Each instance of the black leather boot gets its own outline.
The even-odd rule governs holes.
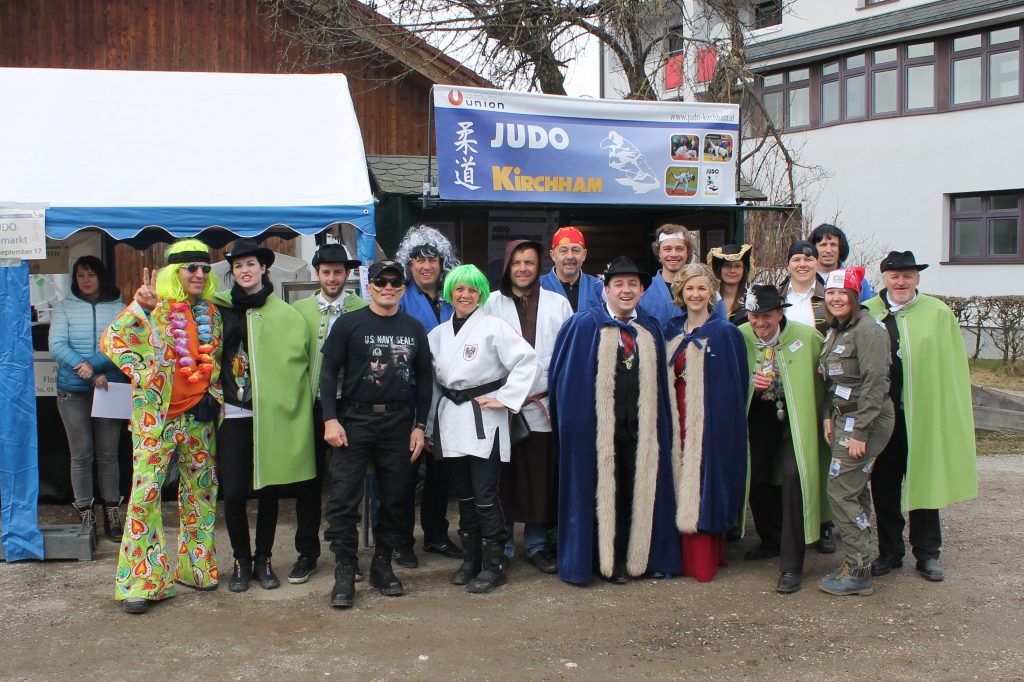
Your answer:
[[[486,594],[507,582],[504,549],[504,543],[491,539],[484,539],[481,544],[482,550],[482,559],[483,567],[480,573],[468,583],[467,591],[474,594]]]
[[[104,530],[105,534],[109,541],[120,544],[122,540],[123,528],[119,508],[119,501],[111,503],[103,502]]]
[[[243,592],[249,590],[249,584],[252,578],[252,559],[245,560],[236,560],[234,566],[234,570],[229,581],[229,590],[232,592]]]
[[[331,592],[330,598],[331,606],[339,608],[351,608],[354,602],[355,586],[355,574],[356,562],[354,558],[339,558],[336,563],[335,572],[335,582]]]
[[[401,583],[394,573],[392,567],[392,550],[388,548],[377,547],[373,556],[370,569],[369,582],[371,586],[377,588],[383,596],[400,596],[404,594],[404,589]]]
[[[274,589],[280,587],[280,581],[273,570],[270,557],[266,555],[258,554],[254,557],[253,563],[252,576],[264,590]]]
[[[468,531],[459,531],[459,536],[463,547],[462,552],[463,562],[451,577],[451,583],[455,585],[467,585],[481,570],[481,546],[479,533]]]

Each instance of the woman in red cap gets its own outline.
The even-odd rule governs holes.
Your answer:
[[[889,394],[890,343],[887,332],[858,303],[865,270],[859,266],[830,272],[825,285],[826,320],[829,324],[818,369],[826,383],[823,421],[824,435],[831,449],[828,484],[828,494],[838,531],[843,539],[845,557],[842,566],[824,577],[819,585],[824,592],[837,595],[872,594],[870,563],[873,544],[870,535],[871,500],[868,486],[875,459],[888,442],[894,425],[894,409]]]

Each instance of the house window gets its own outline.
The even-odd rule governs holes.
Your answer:
[[[754,7],[754,22],[753,29],[759,29],[779,25],[782,23],[782,5],[781,0],[758,1]]]
[[[951,262],[1008,263],[1021,262],[1021,191],[1012,192],[964,194],[951,196],[950,257]]]
[[[931,42],[907,45],[905,49],[905,97],[904,106],[906,111],[935,109],[935,44]]]
[[[838,61],[822,65],[820,79],[821,86],[819,120],[821,124],[825,124],[838,122],[840,117],[840,84],[839,75],[840,69]]]
[[[678,26],[670,29],[667,38],[667,57],[665,67],[664,80],[666,89],[673,89],[682,87],[684,80],[684,68],[685,52],[684,27]]]
[[[993,30],[983,31],[957,37],[952,40],[951,67],[951,103],[953,107],[966,106],[1019,98],[1021,94],[1021,35],[1020,26],[1013,26]]]

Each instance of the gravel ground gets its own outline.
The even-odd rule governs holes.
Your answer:
[[[1024,680],[1024,578],[1018,563],[1024,530],[1020,501],[1024,496],[1024,456],[980,457],[981,498],[943,512],[945,583],[928,583],[915,573],[911,559],[904,568],[877,581],[873,597],[831,597],[817,590],[814,582],[837,563],[835,557],[808,552],[804,590],[788,597],[773,592],[778,568],[773,562],[743,563],[741,554],[757,541],[750,536],[727,547],[728,565],[710,585],[688,579],[644,580],[617,587],[598,581],[586,588],[572,587],[517,560],[512,565],[509,584],[488,597],[470,595],[446,582],[457,562],[421,553],[419,570],[397,569],[408,591],[403,598],[384,598],[360,582],[354,610],[333,611],[326,601],[332,582],[332,562],[324,561],[308,584],[232,595],[225,587],[208,594],[181,588],[176,598],[154,606],[145,617],[125,615],[114,602],[112,581],[117,547],[103,540],[94,561],[0,564],[0,679],[111,679],[124,678],[214,679],[289,678],[503,680],[604,679],[757,680]],[[274,565],[282,578],[294,559],[291,503],[283,503]],[[65,508],[45,507],[40,511],[46,523],[71,523]],[[223,555],[227,551],[226,533],[219,527]]]

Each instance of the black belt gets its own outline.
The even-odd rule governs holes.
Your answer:
[[[854,403],[849,403],[844,405],[835,405],[833,406],[836,413],[841,416],[855,412],[857,409],[857,405]]]
[[[378,403],[380,404],[359,402],[353,401],[345,401],[345,409],[360,413],[387,413],[400,411],[407,408],[406,404],[402,402]]]
[[[485,395],[501,388],[505,383],[505,378],[472,388],[455,390],[441,386],[441,393],[443,397],[458,405],[468,402],[472,403],[477,434],[478,439],[484,439],[485,435],[483,427],[482,412],[480,405],[474,398]]]

